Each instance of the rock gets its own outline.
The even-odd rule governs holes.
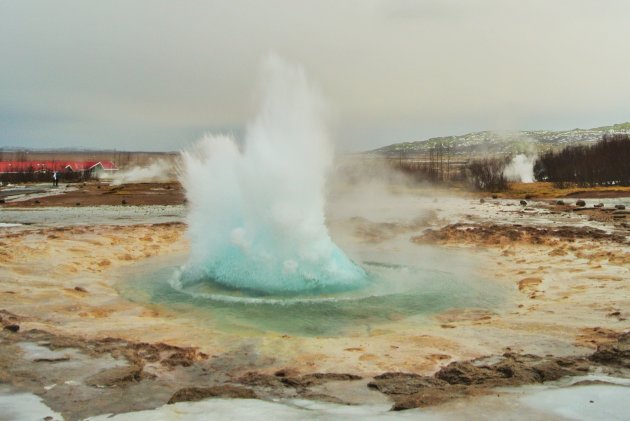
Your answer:
[[[323,384],[330,381],[351,381],[363,379],[357,375],[345,373],[312,373],[301,376],[297,376],[295,371],[288,369],[284,369],[276,372],[274,376],[270,375],[253,372],[248,372],[237,380],[238,383],[254,386],[259,386],[271,388],[285,387],[304,388]]]
[[[108,387],[117,386],[132,382],[139,382],[145,376],[143,372],[143,367],[136,365],[129,365],[131,366],[117,367],[103,370],[98,373],[86,378],[85,383],[90,386],[101,387]]]
[[[557,205],[561,206],[566,204],[565,203],[563,200],[557,200],[556,202],[556,206]]]
[[[18,324],[11,324],[4,326],[4,329],[14,333],[16,333],[19,331],[20,327]]]
[[[312,373],[297,377],[287,377],[279,378],[284,385],[296,388],[305,388],[320,385],[332,381],[348,381],[359,380],[362,378],[356,375],[344,373]]]
[[[598,346],[597,351],[592,354],[589,358],[589,360],[602,364],[610,366],[619,366],[627,368],[630,368],[630,332],[626,332],[618,337],[617,342],[612,344],[603,344]]]
[[[168,404],[173,404],[179,402],[185,402],[198,401],[212,397],[250,399],[256,399],[257,396],[253,390],[241,387],[228,385],[221,385],[223,386],[205,387],[187,387],[179,390],[169,399]]]
[[[63,362],[69,361],[71,359],[68,357],[58,357],[56,358],[37,358],[33,360],[33,361],[37,363],[42,362],[50,363]]]
[[[274,374],[274,376],[279,377],[285,378],[286,377],[294,377],[299,375],[299,373],[297,370],[289,368],[282,368],[284,369],[277,370]]]
[[[490,196],[493,198],[491,199],[497,199],[498,197],[498,195],[494,194]]]
[[[601,380],[583,380],[571,384],[570,387],[576,387],[590,385],[615,385],[615,383]]]
[[[75,205],[75,206],[79,206],[82,204],[80,202],[76,202]]]
[[[595,204],[593,205],[595,209],[596,208],[603,208],[604,206],[604,204],[600,202],[600,203]]]
[[[481,198],[480,201],[481,204],[484,204],[485,203],[485,199],[483,198]]]
[[[124,198],[121,202],[122,205],[126,205],[127,203],[127,202]]]
[[[272,388],[279,388],[284,387],[287,385],[283,382],[284,378],[255,372],[247,372],[247,373],[238,379],[237,378],[237,383],[242,384],[253,386]]]
[[[554,360],[547,360],[534,356],[522,356],[511,354],[505,354],[505,358],[496,364],[478,366],[470,362],[454,362],[443,368],[434,376],[451,384],[472,385],[483,385],[484,387],[513,386],[542,382],[548,380],[555,380],[561,377],[576,373],[567,367],[560,367]]]
[[[373,381],[368,383],[368,387],[379,391],[386,394],[407,395],[417,393],[422,389],[449,385],[446,381],[427,376],[423,376],[411,373],[388,372],[375,377]]]
[[[451,386],[446,389],[426,389],[411,395],[402,395],[393,397],[395,402],[391,409],[395,411],[432,406],[433,405],[438,405],[452,399],[465,396],[465,391],[460,387]]]
[[[307,390],[299,393],[299,397],[304,399],[313,400],[321,402],[328,402],[343,405],[350,405],[352,404],[336,397],[321,393],[318,393]]]
[[[527,201],[523,200],[520,200],[520,204],[523,206],[526,206],[527,205]]]
[[[446,366],[436,373],[435,377],[450,384],[461,384],[468,385],[486,383],[490,379],[497,378],[497,374],[486,367],[478,367],[469,362],[453,362]]]
[[[538,377],[539,381],[543,382],[550,381],[554,381],[566,376],[572,375],[576,374],[574,370],[567,369],[561,366],[555,361],[544,361],[541,363],[537,364],[532,367],[534,371]]]
[[[346,373],[314,373],[310,374],[307,374],[296,379],[299,382],[300,386],[306,387],[310,386],[319,385],[331,381],[353,381],[360,380],[363,378],[357,375]]]
[[[5,199],[0,199],[0,203],[5,203]]]
[[[79,286],[75,286],[74,289],[75,290],[79,292],[87,293],[87,290],[84,288]]]
[[[622,204],[617,204],[619,205],[615,205],[615,209],[620,210],[625,210],[626,208],[626,206]]]
[[[615,337],[616,342],[600,345],[597,351],[588,357],[544,357],[528,354],[505,353],[501,356],[491,356],[470,361],[454,362],[441,369],[432,377],[422,376],[412,373],[385,373],[376,377],[367,386],[385,394],[395,401],[392,410],[401,410],[440,404],[451,399],[492,393],[494,388],[555,381],[566,376],[577,376],[603,367],[630,368],[630,331]]]
[[[191,366],[195,360],[196,350],[192,349],[183,350],[172,354],[167,358],[163,359],[160,363],[165,366],[174,367],[178,366],[187,367]]]
[[[586,206],[586,202],[583,200],[577,200],[575,204],[575,205],[579,207],[583,207]]]

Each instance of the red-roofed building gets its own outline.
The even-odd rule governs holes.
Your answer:
[[[48,172],[77,173],[88,173],[92,175],[96,175],[111,174],[119,169],[110,161],[19,161],[0,161],[0,174],[13,173]]]

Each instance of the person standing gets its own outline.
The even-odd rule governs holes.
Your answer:
[[[56,170],[55,172],[54,170],[53,175],[53,187],[57,187],[58,185],[58,180],[59,176]]]

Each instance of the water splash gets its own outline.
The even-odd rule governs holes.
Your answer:
[[[263,67],[263,97],[259,114],[248,126],[242,147],[233,137],[224,135],[207,135],[190,150],[183,152],[183,173],[181,178],[190,206],[188,220],[191,255],[181,282],[196,282],[200,279],[208,279],[232,288],[267,293],[329,292],[354,289],[365,282],[365,272],[347,257],[332,241],[326,227],[324,214],[326,174],[332,162],[332,145],[324,123],[324,105],[321,96],[308,82],[303,70],[276,57],[269,57]]]

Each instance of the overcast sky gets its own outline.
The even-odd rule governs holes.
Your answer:
[[[481,130],[554,129],[597,126],[630,120],[630,0],[319,0],[315,1],[283,0],[221,1],[97,0],[0,0],[0,146],[117,148],[127,150],[178,150],[207,132],[240,132],[255,111],[254,93],[262,60],[270,51],[303,66],[312,82],[320,87],[332,108],[334,135],[342,151],[365,150],[396,142]]]

